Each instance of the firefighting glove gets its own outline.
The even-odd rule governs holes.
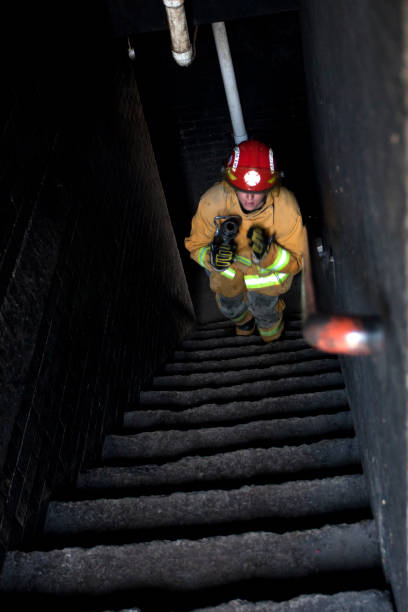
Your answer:
[[[235,246],[232,244],[224,243],[220,243],[213,242],[211,245],[211,263],[214,269],[218,271],[221,271],[227,268],[232,264],[234,258]]]
[[[261,227],[253,226],[248,230],[247,236],[249,240],[249,245],[252,249],[252,258],[254,263],[258,264],[267,251],[268,245],[268,240],[266,232]]]

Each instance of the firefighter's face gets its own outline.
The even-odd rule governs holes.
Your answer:
[[[239,190],[236,190],[237,196],[240,203],[244,210],[250,212],[257,210],[263,206],[265,198],[265,192],[247,192]]]

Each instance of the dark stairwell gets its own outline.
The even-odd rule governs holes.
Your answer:
[[[139,609],[144,610],[284,610],[288,609],[315,610],[393,610],[390,594],[382,573],[378,540],[369,505],[367,483],[361,471],[359,452],[337,357],[319,354],[302,340],[299,321],[288,316],[285,339],[264,347],[260,338],[235,338],[232,326],[226,322],[207,324],[195,332],[141,394],[137,409],[124,414],[124,426],[105,438],[101,462],[80,474],[75,490],[62,493],[49,504],[43,534],[32,546],[33,551],[8,553],[0,582],[3,589],[15,592],[16,602],[97,610]],[[220,346],[230,358],[219,359]]]
[[[29,69],[19,37],[6,39],[14,59],[5,72],[7,112],[2,139],[4,211],[1,272],[2,362],[4,377],[1,445],[2,556],[1,593],[5,608],[21,603],[37,603],[43,608],[174,610],[405,610],[406,604],[404,381],[405,285],[389,277],[378,285],[382,269],[371,239],[373,231],[388,261],[400,258],[405,244],[402,157],[401,82],[402,42],[400,6],[390,13],[379,3],[363,2],[357,11],[347,3],[286,3],[286,12],[275,11],[280,3],[236,4],[233,15],[228,4],[191,2],[189,23],[198,25],[195,63],[183,70],[173,62],[162,8],[139,11],[120,2],[104,14],[98,5],[85,15],[47,14],[48,21],[28,16],[24,40],[33,42]],[[384,354],[363,359],[321,354],[306,344],[301,334],[299,277],[288,299],[286,335],[278,343],[265,347],[258,337],[237,339],[217,312],[200,269],[189,261],[182,246],[199,194],[216,179],[221,162],[234,143],[209,24],[215,18],[226,20],[248,130],[251,136],[271,142],[313,236],[323,236],[325,249],[327,308],[381,315],[389,337]],[[358,39],[361,65],[343,72]],[[380,200],[387,192],[389,216],[380,218]],[[134,64],[127,58],[128,35],[137,55]],[[382,178],[374,194],[370,180],[381,173]],[[369,252],[371,258],[355,275],[356,266]],[[381,70],[386,88],[376,89]],[[337,75],[342,78],[342,97],[339,101]]]

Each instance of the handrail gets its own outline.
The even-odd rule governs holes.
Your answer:
[[[313,277],[307,229],[305,227],[305,239],[303,257],[302,282],[302,328],[303,336],[310,345],[324,352],[351,355],[368,355],[379,352],[384,349],[384,332],[381,319],[377,316],[360,316],[341,314],[330,314],[319,311]]]

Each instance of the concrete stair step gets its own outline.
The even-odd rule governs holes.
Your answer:
[[[217,321],[213,321],[201,324],[197,324],[195,329],[198,331],[202,331],[229,327],[231,328],[235,328],[235,324],[231,320],[227,319],[221,319]],[[302,316],[300,312],[298,313],[292,312],[287,315],[285,311],[285,318],[286,322],[293,322],[297,324],[301,324],[302,320]]]
[[[190,336],[189,340],[198,340],[212,338],[219,338],[226,337],[235,336],[235,325],[233,324],[209,328],[210,329],[196,329]],[[300,320],[289,320],[285,322],[285,329],[290,330],[301,330],[302,325]]]
[[[106,462],[116,459],[124,461],[130,459],[153,459],[199,453],[210,450],[214,452],[221,449],[236,448],[264,444],[270,446],[290,440],[298,440],[303,438],[352,435],[354,431],[350,410],[333,414],[316,416],[254,421],[244,424],[238,424],[221,427],[209,427],[204,429],[182,430],[160,430],[129,435],[110,435],[106,436],[103,447],[102,459]]]
[[[270,354],[256,355],[226,359],[211,360],[196,362],[175,362],[166,364],[161,370],[167,374],[186,374],[192,372],[208,372],[240,370],[248,368],[265,367],[271,366],[277,364],[287,364],[295,362],[328,358],[328,355],[311,348],[305,348],[301,347],[299,350],[274,354]]]
[[[268,380],[294,376],[300,376],[306,374],[316,374],[325,372],[340,371],[340,366],[339,361],[334,356],[333,357],[317,359],[310,361],[303,361],[286,364],[277,364],[267,367],[257,367],[249,369],[236,369],[217,372],[211,372],[174,375],[155,376],[152,381],[151,387],[157,389],[190,388],[199,388],[209,386],[224,386],[230,384],[241,384],[252,381]]]
[[[288,395],[281,397],[270,397],[254,401],[241,401],[225,403],[221,406],[217,404],[205,404],[198,407],[179,410],[161,409],[157,408],[145,410],[141,409],[125,412],[124,417],[124,425],[125,429],[139,430],[168,427],[189,427],[209,424],[224,423],[249,420],[261,417],[288,416],[296,414],[312,413],[322,411],[326,412],[330,411],[348,409],[348,402],[344,388],[325,391],[316,391],[309,393]]]
[[[14,591],[25,592],[49,593],[65,596],[82,593],[101,594],[135,590],[148,587],[155,589],[187,590],[202,589],[257,578],[274,580],[312,576],[322,572],[322,582],[326,572],[337,571],[340,567],[345,571],[357,571],[363,568],[379,568],[381,563],[375,524],[371,519],[356,523],[345,524],[279,534],[268,532],[252,532],[229,536],[219,536],[195,540],[155,541],[122,545],[96,546],[90,549],[72,548],[28,552],[12,551],[7,553],[0,578],[0,590],[4,592]]]
[[[190,612],[364,612],[394,612],[394,607],[389,592],[375,589],[370,590],[342,592],[331,595],[317,594],[311,594],[299,596],[286,601],[263,601],[253,602],[242,600],[235,600],[219,605],[191,610]]]
[[[331,440],[323,440],[315,443],[281,447],[248,449],[238,450],[206,456],[189,456],[162,464],[158,463],[140,465],[108,466],[86,470],[79,475],[77,482],[77,490],[108,489],[136,489],[140,488],[190,486],[203,488],[203,483],[212,484],[217,482],[217,487],[236,481],[246,481],[259,477],[268,477],[270,482],[295,474],[348,468],[360,465],[359,449],[356,438],[340,438]]]
[[[279,353],[283,351],[297,350],[300,348],[310,348],[310,346],[303,338],[298,338],[282,340],[278,340],[268,344],[262,341],[259,337],[256,343],[248,344],[241,346],[228,346],[224,344],[221,352],[219,347],[211,349],[200,348],[193,350],[176,350],[173,355],[173,361],[189,361],[218,360],[223,360],[229,358],[256,356]]]
[[[76,501],[54,501],[49,504],[44,529],[45,535],[53,537],[86,535],[111,533],[128,531],[160,529],[172,527],[203,526],[252,521],[259,519],[295,519],[363,509],[370,507],[365,479],[362,475],[348,475],[322,479],[288,482],[275,485],[252,485],[230,490],[216,490],[133,497],[127,497],[115,499],[96,499]]]
[[[161,405],[192,406],[212,402],[229,402],[236,399],[244,400],[260,398],[268,396],[288,394],[301,391],[321,390],[326,388],[344,387],[344,382],[341,372],[336,371],[322,374],[285,378],[252,382],[224,387],[214,388],[205,388],[194,390],[152,390],[140,392],[140,405]]]
[[[261,345],[265,344],[261,337],[258,335],[244,336],[237,336],[233,336],[193,340],[186,340],[181,343],[181,348],[188,350],[196,350],[220,348],[228,346],[233,347],[255,345]],[[284,340],[293,339],[301,339],[302,335],[301,331],[297,329],[285,329],[284,334]]]
[[[203,331],[208,330],[222,328],[231,327],[231,328],[235,327],[234,323],[229,319],[221,319],[217,321],[213,321],[205,323],[199,323],[197,324],[195,329],[198,331],[205,330]]]

